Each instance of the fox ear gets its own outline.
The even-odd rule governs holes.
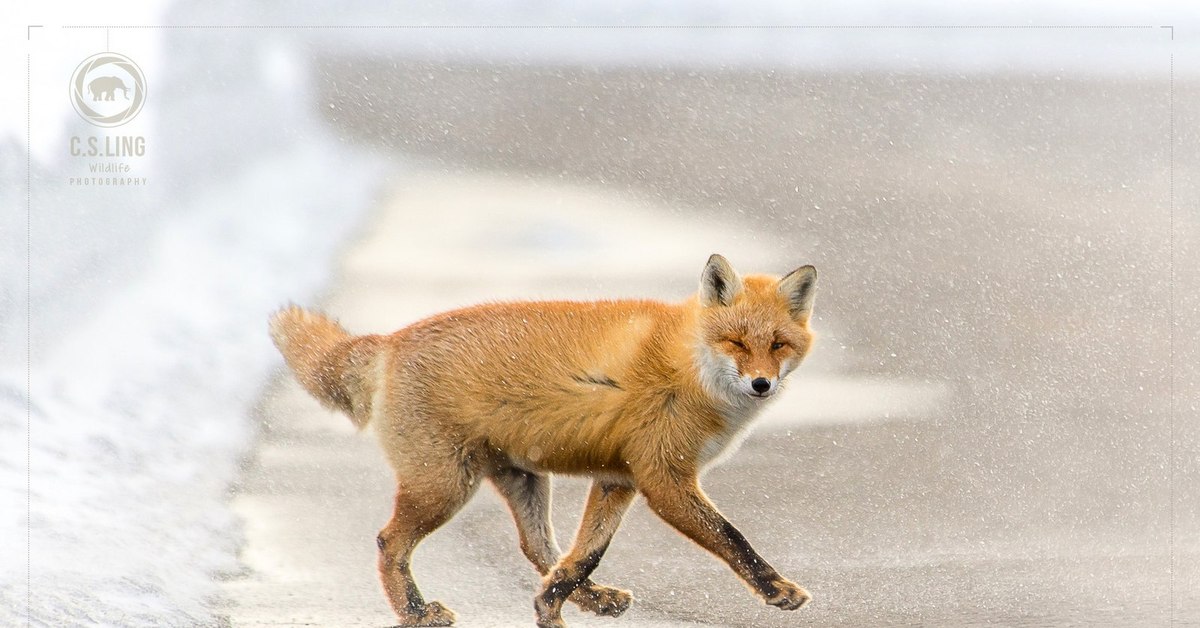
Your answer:
[[[781,295],[787,300],[792,317],[798,321],[807,321],[811,315],[814,301],[816,280],[816,268],[811,265],[806,265],[790,273],[779,281],[778,288]]]
[[[702,274],[699,293],[701,304],[706,307],[719,305],[724,306],[731,305],[734,299],[742,290],[742,281],[740,277],[725,258],[718,254],[713,254],[708,260]]]

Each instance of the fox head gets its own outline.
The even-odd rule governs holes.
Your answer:
[[[808,325],[814,303],[816,271],[812,265],[802,266],[781,278],[762,275],[740,277],[724,257],[714,254],[709,259],[701,275],[699,294],[699,331],[697,361],[701,379],[708,393],[737,405],[756,402],[774,396],[784,378],[801,363],[814,339]]]

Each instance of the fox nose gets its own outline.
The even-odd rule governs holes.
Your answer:
[[[761,394],[767,392],[771,387],[771,383],[768,379],[759,377],[755,379],[750,383],[754,391]]]

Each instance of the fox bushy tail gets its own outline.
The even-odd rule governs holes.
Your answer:
[[[346,413],[358,429],[364,428],[370,420],[372,399],[377,384],[373,364],[382,344],[379,336],[352,336],[336,322],[322,315],[291,305],[280,310],[271,317],[269,325],[271,337],[300,384],[326,407]]]

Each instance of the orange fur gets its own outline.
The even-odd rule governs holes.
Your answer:
[[[451,517],[472,494],[479,478],[520,477],[539,490],[520,492],[520,485],[500,485],[521,530],[522,548],[547,579],[546,590],[538,599],[538,625],[561,626],[558,608],[566,598],[597,612],[616,615],[628,607],[629,595],[588,581],[634,489],[645,494],[652,509],[689,537],[723,559],[770,603],[792,609],[808,601],[807,593],[777,575],[705,499],[696,481],[703,468],[720,457],[808,351],[813,337],[808,327],[816,272],[806,266],[781,279],[764,276],[739,277],[722,257],[713,255],[703,273],[700,294],[681,304],[640,301],[501,303],[481,305],[435,315],[387,336],[351,336],[333,321],[293,306],[273,316],[270,335],[305,389],[328,406],[345,411],[359,428],[373,423],[399,481],[395,516],[380,535],[380,571],[388,597],[402,621],[410,625],[448,625],[454,614],[421,598],[406,564],[416,542]],[[557,549],[541,527],[549,488],[535,484],[548,473],[591,474],[597,482],[576,547],[551,570],[546,564]]]

